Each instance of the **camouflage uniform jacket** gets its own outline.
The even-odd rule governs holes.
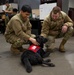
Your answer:
[[[32,26],[28,18],[25,22],[23,19],[20,13],[12,17],[6,26],[5,36],[7,40],[8,39],[14,35],[15,35],[20,38],[24,40],[28,40],[31,35],[31,28]]]
[[[73,26],[73,21],[69,18],[67,14],[62,11],[61,12],[59,17],[55,22],[51,17],[51,13],[46,17],[42,25],[41,35],[45,37],[49,36],[47,35],[51,35],[53,34],[49,31],[55,31],[53,32],[58,31],[59,34],[61,30],[63,25],[64,25],[64,24],[68,26],[68,27]]]

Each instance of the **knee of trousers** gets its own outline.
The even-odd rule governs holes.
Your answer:
[[[69,27],[68,31],[67,32],[64,36],[64,39],[67,40],[72,36],[74,31],[73,27]]]
[[[68,29],[70,33],[73,33],[74,29],[73,27],[69,27],[69,29]]]
[[[13,46],[14,47],[16,48],[21,47],[25,42],[26,44],[26,41],[19,39],[12,44]]]

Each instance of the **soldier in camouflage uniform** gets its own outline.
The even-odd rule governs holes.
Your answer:
[[[71,36],[72,36],[73,32],[73,22],[70,18],[65,12],[61,11],[60,7],[56,6],[57,7],[54,7],[50,13],[45,19],[42,25],[41,36],[47,37],[48,39],[48,41],[45,45],[47,49],[45,50],[50,51],[48,50],[53,51],[54,49],[54,45],[56,37],[57,38],[63,37],[63,39],[59,47],[59,51],[61,52],[65,52],[64,45]]]
[[[11,52],[15,54],[19,54],[21,51],[25,51],[24,50],[22,46],[24,44],[28,43],[28,41],[31,41],[33,44],[38,45],[37,40],[36,42],[36,38],[35,40],[34,37],[31,33],[31,28],[32,26],[29,20],[29,16],[32,11],[30,6],[26,5],[23,5],[21,9],[20,13],[19,13],[12,17],[6,26],[5,37],[6,41],[11,44],[12,44],[11,47]]]
[[[5,2],[6,8],[7,9],[3,10],[4,14],[2,16],[5,21],[5,25],[8,23],[9,19],[9,17],[12,13],[13,8],[12,8],[11,4],[10,6],[8,1]]]
[[[4,12],[8,15],[13,13],[12,12],[13,9],[11,5],[10,6],[8,1],[6,1],[5,6],[6,4],[6,8]]]

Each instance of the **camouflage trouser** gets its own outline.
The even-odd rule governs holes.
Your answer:
[[[6,36],[5,37],[7,42],[13,45],[13,47],[17,48],[20,47],[25,44],[28,44],[30,42],[28,40],[24,40],[20,38],[15,35],[10,35],[11,37],[10,38]],[[36,36],[33,34],[30,36],[34,38]]]
[[[46,37],[48,38],[48,41],[45,45],[46,47],[50,49],[54,49],[55,40],[56,38],[60,38],[63,37],[63,39],[67,41],[72,35],[73,33],[73,27],[69,27],[67,32],[64,34],[61,32],[59,32],[61,33],[56,36],[50,36]]]

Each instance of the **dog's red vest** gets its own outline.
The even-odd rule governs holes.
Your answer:
[[[27,49],[30,50],[36,53],[36,51],[37,53],[40,48],[40,46],[36,45],[29,45],[31,46]]]

